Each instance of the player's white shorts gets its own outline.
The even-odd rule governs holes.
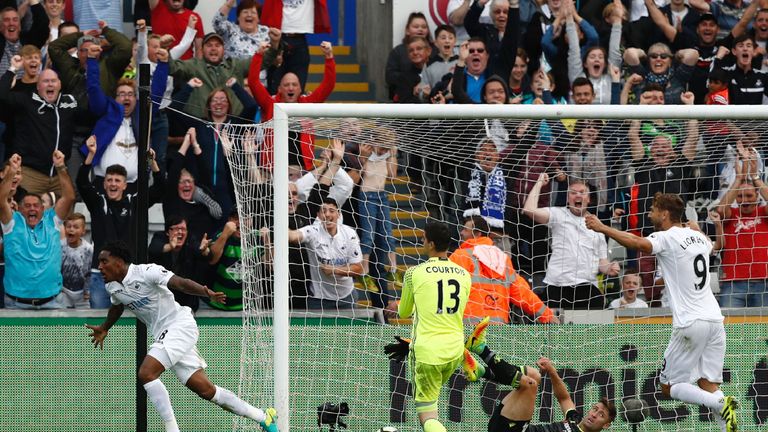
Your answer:
[[[673,329],[670,341],[665,351],[660,380],[662,384],[692,383],[702,378],[714,383],[722,383],[722,376],[726,346],[726,335],[722,322],[697,320],[687,327]]]
[[[150,347],[148,354],[159,361],[163,365],[166,370],[173,370],[179,380],[182,384],[186,384],[187,380],[199,369],[203,369],[207,367],[205,360],[199,355],[196,344],[199,335],[199,331],[194,321],[191,325],[188,323],[177,323],[161,333]]]

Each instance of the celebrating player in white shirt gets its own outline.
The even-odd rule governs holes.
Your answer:
[[[594,215],[588,215],[586,222],[588,228],[608,236],[628,248],[654,254],[664,277],[673,319],[673,332],[665,354],[660,378],[662,394],[687,403],[705,406],[721,414],[717,418],[723,432],[735,432],[737,428],[737,414],[738,402],[732,396],[725,396],[719,388],[722,378],[726,344],[726,337],[720,308],[709,286],[709,258],[713,243],[704,234],[683,224],[682,219],[685,209],[684,201],[676,194],[656,194],[648,216],[657,231],[644,238],[606,226]],[[696,379],[698,386],[691,384]]]
[[[164,423],[166,432],[179,431],[167,389],[159,378],[166,369],[173,370],[180,382],[204,399],[209,400],[228,411],[257,421],[265,432],[278,432],[274,407],[263,411],[250,405],[228,390],[214,385],[203,370],[208,366],[198,352],[196,345],[199,333],[196,322],[189,307],[183,307],[176,302],[169,288],[193,295],[208,297],[219,302],[225,301],[225,294],[213,291],[191,280],[177,276],[163,267],[155,264],[137,265],[131,263],[130,253],[126,246],[117,242],[105,244],[99,255],[99,268],[104,278],[112,303],[104,322],[99,326],[85,325],[93,331],[90,335],[94,346],[103,349],[103,344],[109,330],[121,316],[126,306],[133,311],[137,318],[147,325],[155,339],[141,365],[138,372],[138,377]]]

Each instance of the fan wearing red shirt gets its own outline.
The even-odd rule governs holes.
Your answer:
[[[191,15],[197,16],[196,35],[194,42],[194,53],[191,47],[180,58],[180,60],[186,60],[195,57],[202,58],[202,42],[204,34],[202,19],[197,13],[184,7],[184,0],[149,0],[149,4],[151,9],[151,21],[153,33],[161,35],[170,34],[175,38],[174,46],[181,41],[185,33]]]
[[[768,294],[766,288],[766,278],[768,278],[768,207],[758,204],[758,190],[763,199],[768,200],[768,187],[757,172],[756,160],[744,162],[744,167],[740,167],[740,162],[736,160],[736,178],[732,186],[720,202],[717,211],[724,220],[724,246],[722,254],[722,266],[723,272],[719,301],[722,307],[760,307],[768,304]],[[737,208],[730,207],[735,200]]]
[[[290,71],[282,77],[276,95],[271,95],[261,83],[259,76],[263,59],[263,54],[268,47],[268,43],[263,43],[257,53],[253,56],[249,70],[248,81],[249,88],[262,110],[262,121],[267,122],[273,118],[275,103],[322,103],[329,97],[335,87],[336,77],[336,68],[331,43],[326,41],[320,45],[325,57],[325,67],[323,79],[316,89],[309,94],[301,94],[301,88],[298,76]],[[314,149],[313,136],[303,131],[299,136],[289,138],[289,165],[298,165],[303,170],[313,170]],[[272,163],[272,151],[273,141],[272,136],[267,136],[262,162],[265,167],[271,169]]]

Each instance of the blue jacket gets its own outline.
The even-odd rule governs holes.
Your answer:
[[[96,136],[97,144],[97,150],[92,165],[98,165],[104,152],[113,139],[120,127],[124,116],[124,107],[113,98],[106,95],[100,86],[100,72],[97,59],[89,58],[87,62],[86,83],[90,112],[99,118],[94,127],[92,134]],[[168,63],[159,62],[152,78],[151,87],[151,96],[153,104],[153,113],[158,110],[159,103],[165,92],[169,70]],[[132,115],[132,126],[134,130],[134,135],[138,138],[138,119],[139,107],[138,103]],[[87,145],[83,144],[80,149],[84,156],[88,154]]]

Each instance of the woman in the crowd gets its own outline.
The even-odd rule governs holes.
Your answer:
[[[566,25],[566,30],[568,38],[568,81],[572,84],[577,77],[586,77],[593,83],[594,95],[593,104],[611,104],[611,97],[612,79],[609,64],[621,68],[622,60],[620,49],[623,17],[625,14],[625,10],[620,2],[615,2],[611,17],[612,25],[608,52],[600,44],[581,48],[579,40],[575,35],[575,27]]]
[[[259,49],[261,42],[271,42],[276,49],[280,41],[280,32],[276,29],[271,32],[269,28],[259,23],[259,4],[254,0],[242,0],[235,6],[236,0],[226,0],[215,15],[212,22],[214,30],[224,38],[225,58],[249,58]],[[227,21],[231,9],[236,7],[237,24]]]
[[[405,34],[402,43],[393,48],[390,52],[387,60],[385,72],[385,78],[389,91],[389,96],[390,100],[394,100],[397,93],[397,86],[402,81],[403,75],[408,73],[412,68],[413,63],[408,53],[407,42],[410,38],[417,37],[424,38],[429,42],[430,50],[428,61],[437,57],[439,51],[432,46],[430,30],[425,15],[420,12],[414,12],[409,15],[405,29]]]

